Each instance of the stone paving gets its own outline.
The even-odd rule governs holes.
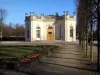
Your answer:
[[[72,42],[70,43],[62,41],[63,42],[59,41],[53,42],[55,41],[49,42],[51,41],[47,42],[45,40],[45,45],[46,43],[50,44],[54,43],[55,44],[59,44],[61,47],[57,50],[52,53],[53,54],[49,56],[45,59],[40,61],[42,62],[40,63],[35,65],[30,67],[31,68],[26,68],[22,69],[19,71],[8,71],[2,70],[6,72],[5,73],[4,75],[11,75],[11,74],[13,75],[15,72],[15,75],[100,75],[100,73],[98,73],[95,71],[97,67],[96,68],[96,64],[95,66],[96,62],[90,62],[90,60],[80,48],[77,42]]]
[[[50,56],[45,59],[46,60],[41,61],[41,63],[34,68],[33,71],[34,72],[35,72],[40,75],[68,75],[66,74],[71,75],[85,75],[83,74],[88,75],[99,75],[99,74],[95,72],[96,68],[96,67],[95,63],[91,63],[89,58],[84,54],[86,53],[83,53],[82,49],[81,51],[78,45],[73,45],[69,44],[71,45],[66,44],[66,45],[63,44],[59,50],[54,51],[54,53]]]
[[[81,49],[77,47],[79,46],[73,45],[66,45],[68,46],[64,46],[59,50],[55,51],[51,56],[46,59],[48,60],[43,61],[47,63],[56,64],[60,65],[67,66],[75,68],[85,69],[92,70],[96,70],[96,65],[94,66],[95,63],[90,63],[90,60],[85,54],[82,50],[79,50]]]

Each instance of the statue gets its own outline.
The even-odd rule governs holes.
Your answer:
[[[25,16],[28,16],[27,12],[26,14],[25,12]]]
[[[30,15],[33,16],[34,14],[34,12],[30,12]]]
[[[75,16],[75,12],[73,12],[74,17]]]
[[[59,19],[59,15],[57,11],[55,16],[56,20]]]
[[[64,14],[65,16],[68,15],[68,11],[64,11]]]
[[[66,15],[68,15],[68,11],[67,10]]]

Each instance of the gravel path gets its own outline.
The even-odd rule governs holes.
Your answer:
[[[40,61],[42,62],[35,65],[30,67],[31,68],[24,68],[19,70],[21,71],[7,70],[2,69],[1,68],[0,73],[4,73],[5,74],[0,74],[1,75],[100,75],[100,73],[96,73],[96,67],[95,62],[93,62],[91,63],[89,59],[85,54],[80,48],[78,45],[78,44],[79,43],[75,42],[70,43],[64,42],[59,41],[61,42],[56,41],[58,42],[52,42],[55,43],[60,44],[61,48],[60,46],[59,50],[54,51],[52,54],[53,55],[48,56],[46,59]],[[51,44],[53,43],[51,42],[50,42]]]

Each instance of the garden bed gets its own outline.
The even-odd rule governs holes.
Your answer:
[[[0,49],[0,65],[4,64],[8,65],[8,67],[12,68],[9,66],[14,65],[15,66],[17,64],[21,64],[19,63],[24,64],[28,63],[28,64],[32,62],[34,60],[39,60],[41,56],[45,55],[44,54],[48,56],[49,54],[50,56],[51,52],[57,48],[59,47],[57,46],[44,45],[38,46],[25,46],[27,45],[23,46],[17,46],[13,45],[15,46],[1,46]]]

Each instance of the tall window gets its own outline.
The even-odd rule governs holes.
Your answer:
[[[40,38],[40,27],[36,27],[36,37],[39,38]]]
[[[70,26],[70,37],[73,37],[73,26]]]

